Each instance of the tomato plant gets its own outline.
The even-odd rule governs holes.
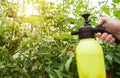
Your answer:
[[[115,0],[113,0],[111,6],[107,5],[102,5],[105,3],[101,2],[100,6],[102,7],[99,9],[94,8],[96,7],[89,7],[89,2],[81,0],[82,1],[76,0],[64,0],[59,3],[49,2],[45,0],[23,0],[21,3],[19,0],[16,2],[13,0],[11,1],[7,0],[0,0],[0,33],[0,77],[3,78],[22,78],[20,77],[27,78],[78,78],[78,77],[75,58],[75,48],[78,42],[77,37],[73,37],[67,33],[71,31],[83,26],[84,25],[84,21],[82,17],[80,16],[84,13],[90,13],[91,15],[90,17],[91,25],[96,26],[97,26],[97,20],[100,18],[96,16],[103,16],[104,14],[108,15],[117,19],[119,19],[120,15],[118,14],[119,12],[119,1]],[[120,46],[116,44],[111,45],[103,42],[100,40],[97,41],[101,44],[102,48],[103,47],[105,58],[106,65],[106,69],[107,73],[116,78],[120,78],[120,71],[119,67],[120,61],[120,52],[119,48]]]

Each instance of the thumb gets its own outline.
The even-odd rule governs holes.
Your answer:
[[[101,18],[98,24],[101,25],[102,25],[106,22],[106,18],[104,17],[102,18]]]

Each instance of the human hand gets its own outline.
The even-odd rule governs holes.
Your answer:
[[[117,37],[120,38],[120,21],[118,21],[114,19],[108,17],[105,17],[101,18],[101,19],[99,23],[99,25],[101,25],[107,29],[105,30],[107,30],[112,33]],[[102,34],[99,32],[95,35],[104,41],[108,42],[109,43],[114,43],[115,42],[115,38],[110,34],[104,33]]]

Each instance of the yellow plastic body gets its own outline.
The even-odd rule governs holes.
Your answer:
[[[78,45],[76,49],[76,58],[78,73],[79,74],[79,78],[106,78],[105,68],[104,59],[102,47],[99,45],[100,44],[96,42],[94,38],[89,38],[87,39],[81,39],[79,44]]]

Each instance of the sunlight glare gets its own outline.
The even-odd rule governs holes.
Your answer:
[[[39,15],[37,11],[38,10],[36,10],[32,8],[28,8],[25,12],[26,15],[28,16],[35,15]]]
[[[26,5],[26,8],[25,15],[29,16],[34,15],[39,15],[38,11],[36,10],[32,4],[31,2],[30,4]]]

